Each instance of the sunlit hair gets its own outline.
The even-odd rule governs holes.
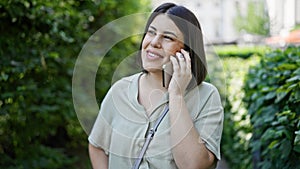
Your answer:
[[[201,28],[197,18],[190,10],[182,6],[177,5],[172,3],[164,3],[155,9],[150,16],[145,27],[145,33],[143,36],[142,41],[143,41],[147,31],[150,25],[155,18],[157,16],[161,14],[166,14],[176,25],[183,34],[184,36],[184,42],[185,50],[189,52],[191,59],[191,67],[194,80],[189,84],[188,89],[195,87],[197,85],[201,84],[201,82],[205,80],[207,73],[207,69],[206,58],[204,49],[203,38]],[[140,52],[142,49],[142,42],[140,48]],[[139,60],[140,64],[142,62],[140,58]],[[146,70],[143,71],[147,72]]]

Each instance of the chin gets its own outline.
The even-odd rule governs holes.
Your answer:
[[[156,67],[144,67],[144,71],[145,70],[148,72],[155,73],[163,71],[162,70],[162,68]]]

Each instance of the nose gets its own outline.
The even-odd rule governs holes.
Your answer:
[[[155,35],[151,41],[151,43],[150,43],[152,47],[161,48],[161,40],[160,35],[156,35],[156,37]]]

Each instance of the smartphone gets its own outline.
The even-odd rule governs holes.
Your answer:
[[[163,87],[168,88],[170,82],[173,74],[173,66],[171,61],[167,63],[162,66],[162,83]],[[184,50],[189,51],[189,47],[186,45],[185,44]]]
[[[172,77],[173,71],[173,66],[171,62],[169,62],[165,64],[162,67],[162,83],[163,87],[168,88],[170,82]]]

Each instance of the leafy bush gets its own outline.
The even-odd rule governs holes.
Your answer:
[[[260,58],[258,55],[253,55],[246,59],[235,57],[226,57],[222,58],[222,60],[226,76],[226,103],[224,111],[225,112],[224,127],[221,146],[223,158],[224,158],[231,169],[251,169],[252,167],[251,163],[250,148],[250,142],[252,127],[250,123],[250,118],[248,114],[244,104],[242,100],[246,93],[243,90],[243,82],[247,74],[249,67],[258,63]]]
[[[244,90],[246,94],[244,100],[247,106],[248,112],[251,117],[251,123],[253,126],[253,134],[250,145],[252,152],[254,164],[255,168],[269,169],[278,168],[282,169],[295,168],[300,168],[299,164],[300,158],[300,108],[299,104],[300,100],[300,47],[289,47],[284,50],[276,50],[265,55],[257,66],[251,68],[247,77]]]
[[[79,161],[77,157],[86,152],[87,137],[80,125],[73,107],[71,88],[74,63],[81,48],[90,35],[106,23],[121,16],[148,9],[146,1],[137,1],[127,0],[121,1],[103,0],[99,1],[89,0],[83,1],[71,0],[67,1],[37,0],[16,0],[12,1],[0,1],[0,30],[1,34],[0,39],[0,135],[0,168],[55,168],[74,168],[74,162]],[[122,50],[132,49],[138,45],[129,40],[122,48]],[[121,50],[110,57],[117,58],[122,55]],[[113,71],[112,67],[108,65],[108,70]]]
[[[211,81],[218,89],[221,95],[224,107],[224,127],[221,146],[222,157],[231,169],[248,169],[252,168],[251,161],[250,149],[249,147],[252,127],[250,123],[250,118],[246,110],[244,103],[242,100],[245,94],[243,90],[243,85],[244,79],[247,74],[249,67],[258,63],[261,55],[266,52],[261,49],[268,49],[267,47],[242,47],[228,45],[224,46],[214,46],[215,51],[213,52],[207,50],[209,54],[217,54],[218,59],[214,59],[213,55],[207,55],[207,59],[210,72],[209,77],[214,81]],[[220,58],[222,65],[217,64]],[[259,54],[252,54],[258,51],[261,53]],[[255,50],[256,49],[260,49],[262,50]]]
[[[269,52],[269,47],[265,46],[242,46],[229,45],[225,46],[216,46],[215,49],[216,52],[221,58],[226,57],[234,57],[243,58],[245,59],[251,57],[252,55],[256,55],[263,56],[268,50]]]

